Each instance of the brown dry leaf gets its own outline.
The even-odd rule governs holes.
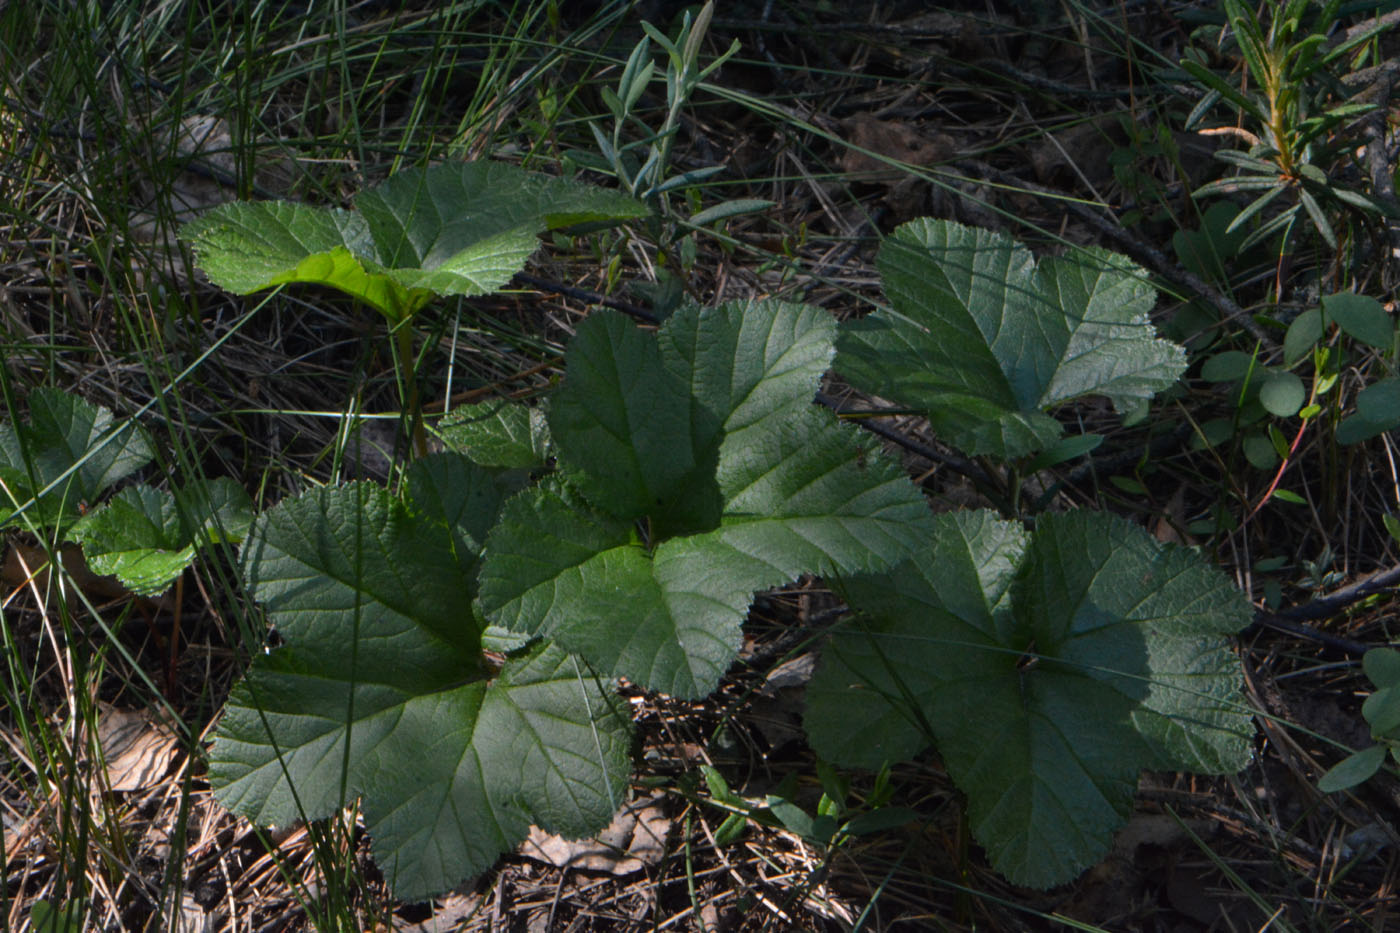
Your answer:
[[[1165,848],[1191,840],[1192,834],[1201,839],[1213,837],[1221,827],[1218,822],[1200,819],[1179,820],[1167,814],[1135,813],[1114,837],[1112,853],[1119,858],[1131,860],[1139,848],[1147,845]]]
[[[805,707],[805,687],[815,668],[817,657],[814,652],[808,652],[775,667],[768,674],[763,685],[752,700],[748,719],[769,744],[771,751],[804,737],[805,733],[802,723],[802,714]]]
[[[129,792],[141,790],[159,783],[169,770],[178,746],[177,737],[147,711],[126,711],[103,705],[99,713],[98,738],[106,766],[109,786],[112,791]]]
[[[210,933],[214,928],[213,918],[197,903],[190,892],[182,892],[178,914],[168,928],[173,933]]]
[[[184,168],[167,184],[158,184],[143,177],[136,178],[145,200],[155,208],[155,213],[183,224],[212,207],[236,198],[234,183],[238,176],[233,136],[227,120],[207,114],[188,114],[175,126],[154,126],[149,131],[157,157],[171,154]],[[284,156],[274,151],[260,154],[253,183],[262,189],[282,195],[290,188],[294,165]],[[157,232],[156,216],[148,216],[144,222],[133,226],[132,233],[142,239],[153,239]]]
[[[134,180],[140,207],[133,214],[128,231],[133,238],[153,244],[163,252],[169,272],[181,280],[192,279],[192,271],[186,264],[187,252],[180,250],[174,234],[178,226],[199,216],[210,208],[236,198],[237,169],[234,140],[227,120],[208,114],[188,114],[175,125],[155,119],[142,130],[151,143],[151,164],[163,166],[159,172],[149,175],[137,169]],[[280,150],[259,141],[253,183],[260,196],[283,196],[290,191],[296,172],[296,162]],[[175,171],[165,178],[173,161]]]
[[[611,824],[594,838],[573,841],[531,826],[530,835],[518,851],[526,857],[560,867],[602,872],[618,876],[630,874],[660,863],[665,854],[666,842],[672,823],[663,806],[664,794],[630,802],[620,810]]]
[[[48,588],[48,557],[42,548],[15,541],[10,544],[0,569],[0,581],[9,589],[27,585],[31,578],[41,592]],[[100,601],[130,595],[128,590],[113,576],[98,576],[90,570],[80,548],[76,545],[66,544],[61,547],[60,557],[66,576],[91,598]]]
[[[841,158],[841,167],[844,172],[858,175],[861,181],[896,184],[906,178],[907,174],[858,149],[863,149],[891,159],[917,166],[929,166],[952,159],[955,155],[954,147],[945,135],[933,138],[923,136],[906,124],[877,118],[868,114],[860,114],[840,122],[848,143],[855,147],[845,150]]]
[[[156,597],[137,597],[114,576],[96,574],[89,567],[81,548],[73,544],[63,544],[60,549],[60,557],[67,580],[77,587],[95,603],[134,598],[138,607],[150,612],[169,611],[174,605],[174,597],[168,592]],[[0,567],[0,582],[7,592],[29,585],[31,580],[41,593],[46,592],[49,584],[47,556],[43,548],[18,541],[11,541]]]
[[[1093,187],[1100,187],[1113,180],[1113,171],[1110,156],[1116,146],[1126,142],[1118,117],[1114,114],[1106,114],[1085,122],[1079,123],[1056,132],[1049,132],[1030,150],[1030,163],[1038,181],[1044,184],[1086,182]]]
[[[1152,533],[1159,542],[1195,546],[1199,545],[1195,539],[1181,530],[1187,528],[1189,523],[1185,508],[1185,498],[1186,486],[1182,485],[1171,497],[1164,508],[1162,514],[1158,516],[1153,524]]]
[[[1104,917],[1135,917],[1167,872],[1174,872],[1175,857],[1162,854],[1166,851],[1189,847],[1192,832],[1199,838],[1209,838],[1220,828],[1218,822],[1200,819],[1185,820],[1184,824],[1165,814],[1135,813],[1115,836],[1110,855],[1085,873],[1075,884],[1069,898],[1058,907],[1059,912],[1080,921],[1100,920]],[[1191,916],[1195,916],[1174,901],[1172,905]]]
[[[760,695],[769,697],[776,696],[780,691],[793,688],[805,687],[813,675],[818,657],[814,652],[808,652],[783,662],[770,670],[766,677],[763,685],[759,690]]]
[[[420,922],[395,922],[393,929],[398,933],[450,933],[464,929],[464,925],[483,913],[484,900],[480,894],[473,893],[461,894],[455,892],[437,901],[432,916]]]

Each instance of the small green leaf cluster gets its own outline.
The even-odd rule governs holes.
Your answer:
[[[819,759],[816,768],[823,792],[812,811],[799,803],[799,775],[791,771],[760,801],[749,800],[734,791],[719,771],[709,765],[701,766],[700,771],[709,793],[705,803],[726,813],[714,835],[716,845],[726,846],[742,837],[749,823],[788,830],[814,845],[836,847],[852,839],[895,829],[919,818],[918,810],[891,804],[895,791],[888,763],[878,770],[869,792],[858,801],[852,799],[851,779]]]
[[[146,466],[155,454],[150,436],[134,421],[118,422],[109,411],[58,389],[37,389],[29,395],[29,420],[0,425],[0,485],[5,493],[0,509],[0,527],[21,527],[51,535],[55,541],[81,544],[90,570],[116,576],[131,592],[148,597],[164,591],[191,564],[198,548],[221,541],[240,542],[252,518],[252,505],[245,491],[230,480],[199,481],[170,493],[142,484],[124,488],[103,505],[97,503],[110,487]]]
[[[1274,5],[1267,26],[1244,0],[1223,0],[1227,29],[1218,30],[1221,48],[1233,47],[1243,61],[1246,80],[1237,86],[1211,70],[1206,52],[1191,47],[1180,66],[1207,90],[1186,120],[1187,129],[1197,129],[1214,107],[1223,102],[1233,107],[1235,120],[1253,129],[1235,131],[1252,139],[1249,150],[1220,149],[1216,157],[1240,170],[1237,175],[1207,184],[1196,191],[1197,196],[1258,192],[1230,224],[1230,232],[1259,220],[1246,237],[1241,248],[1291,230],[1302,212],[1332,249],[1338,246],[1332,218],[1342,208],[1373,215],[1392,212],[1383,201],[1341,183],[1335,176],[1351,145],[1346,135],[1335,132],[1376,106],[1358,98],[1364,87],[1359,81],[1348,91],[1339,71],[1363,67],[1377,36],[1389,26],[1383,22],[1338,41],[1330,36],[1338,21],[1339,3],[1317,5],[1309,0],[1288,0]],[[1291,193],[1294,202],[1274,211],[1267,210],[1285,193]]]
[[[1299,418],[1305,424],[1321,416],[1330,401],[1335,415],[1342,406],[1338,384],[1344,371],[1353,365],[1357,349],[1393,359],[1397,350],[1397,326],[1391,315],[1372,297],[1349,291],[1322,296],[1317,306],[1304,310],[1289,324],[1283,340],[1281,365],[1268,365],[1256,354],[1230,349],[1208,356],[1202,363],[1200,374],[1205,381],[1227,386],[1234,409],[1231,416],[1206,420],[1200,426],[1199,445],[1219,445],[1238,435],[1246,458],[1257,469],[1272,469],[1292,455],[1294,445],[1270,419]],[[1400,426],[1400,379],[1389,375],[1362,389],[1355,397],[1354,412],[1337,420],[1335,438],[1342,444],[1357,444]],[[1311,385],[1306,384],[1296,370],[1311,362]]]
[[[1300,377],[1288,368],[1271,366],[1260,360],[1258,355],[1237,350],[1228,350],[1211,355],[1202,362],[1200,376],[1205,382],[1225,387],[1232,410],[1228,416],[1204,420],[1194,441],[1196,448],[1223,445],[1237,436],[1246,459],[1257,469],[1271,469],[1290,454],[1290,441],[1270,417],[1287,418],[1297,415],[1309,402],[1308,391]],[[1315,408],[1307,417],[1316,413]]]
[[[414,460],[397,492],[366,482],[311,490],[257,518],[241,551],[242,576],[283,642],[257,657],[227,703],[211,754],[210,777],[222,802],[264,824],[327,815],[359,796],[379,864],[399,895],[416,898],[443,890],[518,842],[531,822],[570,835],[601,829],[618,803],[627,776],[628,714],[611,689],[617,679],[689,699],[710,694],[739,655],[742,625],[754,594],[814,573],[836,584],[856,613],[832,641],[810,688],[811,742],[836,765],[880,769],[935,744],[967,799],[975,836],[1013,882],[1045,886],[1067,880],[1105,852],[1142,768],[1238,769],[1251,733],[1227,636],[1248,621],[1248,605],[1218,570],[1120,520],[1092,514],[1040,515],[1033,530],[982,511],[934,517],[920,489],[862,433],[812,402],[831,366],[860,388],[922,410],[945,440],[969,452],[1020,462],[1065,443],[1052,409],[1091,394],[1134,411],[1183,372],[1183,349],[1157,337],[1148,318],[1156,294],[1125,258],[1098,249],[1039,261],[1005,236],[922,219],[891,235],[878,260],[892,308],[839,326],[821,309],[771,299],[680,309],[652,331],[607,310],[589,315],[566,348],[564,381],[536,407],[489,402],[459,410],[436,427],[450,452]],[[759,813],[826,844],[910,818],[896,807],[855,812],[834,772],[813,816],[782,791],[755,808],[710,779],[712,797],[746,819]],[[308,258],[283,246],[258,252],[256,276],[235,271],[248,229],[211,223],[194,231],[217,280],[276,285]],[[473,222],[495,231],[505,192],[496,191],[482,214],[460,199],[452,243],[474,242]],[[421,290],[461,282],[363,258],[357,268]],[[450,194],[484,170],[438,167]],[[383,188],[412,201],[423,176]]]
[[[1284,345],[1286,364],[1299,360],[1311,353],[1317,380],[1316,395],[1321,395],[1334,386],[1341,373],[1349,364],[1344,348],[1335,341],[1323,342],[1334,334],[1346,335],[1354,347],[1365,347],[1393,363],[1400,348],[1400,333],[1393,318],[1376,299],[1362,294],[1343,292],[1323,297],[1319,307],[1305,311],[1289,326]],[[1355,444],[1400,427],[1400,378],[1393,373],[1362,388],[1355,397],[1355,411],[1337,424],[1336,438],[1342,444]],[[1306,417],[1313,413],[1305,409],[1301,414]]]
[[[1363,703],[1362,714],[1370,726],[1375,743],[1348,756],[1323,775],[1318,784],[1320,790],[1327,793],[1350,789],[1366,781],[1380,770],[1388,754],[1400,764],[1400,651],[1388,647],[1372,649],[1365,654],[1362,661],[1364,671],[1376,689]]]
[[[613,174],[631,195],[654,204],[665,194],[695,184],[724,170],[720,165],[668,177],[671,167],[670,152],[684,107],[703,81],[740,50],[737,38],[723,54],[703,66],[700,60],[702,45],[714,13],[714,3],[710,0],[695,15],[685,12],[678,34],[674,40],[648,22],[641,24],[646,34],[631,51],[615,90],[603,87],[601,95],[613,119],[613,132],[607,135],[597,122],[589,122],[602,161],[587,153],[572,151],[569,156],[584,165]],[[659,128],[653,129],[640,119],[635,109],[657,75],[650,48],[654,41],[665,53],[666,116]],[[640,140],[624,141],[626,131],[639,128],[644,134]]]

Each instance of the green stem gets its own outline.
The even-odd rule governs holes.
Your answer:
[[[408,325],[408,320],[404,319],[397,325],[394,344],[401,387],[405,397],[410,419],[414,453],[417,458],[425,458],[428,452],[415,371],[413,364],[413,350],[412,331]]]

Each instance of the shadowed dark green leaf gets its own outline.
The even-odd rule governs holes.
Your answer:
[[[1186,549],[1161,545],[1139,529],[1100,513],[1043,514],[1033,537],[985,512],[939,515],[931,548],[890,575],[846,578],[843,589],[861,618],[833,638],[808,689],[807,729],[816,751],[835,761],[869,768],[910,757],[935,740],[951,775],[967,795],[972,830],[998,870],[1016,883],[1045,888],[1069,880],[1107,852],[1112,834],[1128,816],[1139,771],[1148,768],[1225,772],[1240,768],[1249,755],[1250,718],[1239,694],[1239,665],[1225,637],[1249,622],[1249,605],[1224,576]]]
[[[1377,426],[1382,430],[1389,430],[1400,425],[1400,377],[1391,377],[1374,383],[1361,391],[1357,397],[1356,406],[1358,415],[1366,421]]]
[[[656,339],[611,314],[584,334],[586,353],[570,357],[570,374],[551,404],[551,428],[568,471],[566,484],[550,483],[510,501],[489,540],[482,572],[482,606],[488,617],[513,631],[546,635],[600,669],[676,695],[695,698],[712,690],[738,652],[740,627],[753,593],[790,581],[803,573],[844,573],[888,567],[914,548],[928,525],[928,507],[897,466],[810,401],[830,353],[833,327],[823,312],[775,301],[680,311],[663,325]],[[601,457],[578,441],[578,453],[570,455],[571,438],[590,435],[600,436]],[[617,476],[644,476],[645,502]],[[636,425],[645,442],[630,439]]]
[[[1344,292],[1325,296],[1322,300],[1322,307],[1328,319],[1336,322],[1345,333],[1364,344],[1383,350],[1390,350],[1395,343],[1395,323],[1377,299],[1364,295]]]
[[[0,526],[20,522],[14,513],[22,508],[36,527],[64,527],[79,518],[79,503],[92,504],[105,489],[148,463],[154,454],[148,435],[134,422],[117,422],[109,411],[60,390],[41,388],[30,393],[28,421],[0,425]]]
[[[1284,341],[1285,365],[1292,366],[1312,352],[1323,334],[1323,323],[1320,309],[1312,308],[1300,313],[1289,326]]]
[[[1385,760],[1387,748],[1384,744],[1376,744],[1356,752],[1344,759],[1324,774],[1318,781],[1318,789],[1325,794],[1349,789],[1363,783],[1377,773]]]
[[[1393,648],[1373,648],[1363,656],[1363,668],[1367,676],[1377,688],[1400,686],[1400,652]]]
[[[664,367],[656,339],[616,312],[593,314],[579,327],[566,352],[567,369],[564,385],[552,396],[548,416],[549,428],[561,461],[585,495],[612,514],[630,519],[657,512],[680,482],[697,464],[697,443],[707,439],[693,437],[685,388],[675,373]]]
[[[481,655],[483,632],[471,608],[475,588],[442,518],[455,514],[451,498],[424,505],[417,515],[375,485],[355,484],[313,491],[263,513],[243,550],[243,573],[254,596],[264,605],[285,644],[258,658],[228,700],[210,757],[210,780],[221,803],[263,825],[286,825],[296,819],[325,817],[359,796],[375,858],[399,897],[422,900],[480,872],[524,838],[531,824],[568,835],[583,835],[605,826],[621,802],[630,741],[627,716],[602,685],[568,655],[545,642],[517,651],[496,671]],[[452,526],[470,525],[458,514]],[[471,481],[485,489],[488,476]]]
[[[1260,386],[1259,401],[1269,413],[1278,417],[1291,417],[1299,411],[1307,397],[1307,391],[1299,377],[1288,371],[1272,372],[1265,376]]]

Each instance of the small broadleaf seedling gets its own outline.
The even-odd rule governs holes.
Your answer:
[[[180,237],[190,243],[210,281],[239,295],[292,283],[314,284],[336,289],[377,309],[391,325],[400,381],[419,456],[427,453],[416,381],[413,377],[412,318],[424,306],[441,296],[477,296],[497,291],[525,266],[543,232],[587,223],[612,222],[644,216],[648,209],[631,197],[574,181],[531,173],[502,162],[447,163],[407,170],[357,195],[354,210],[318,207],[289,201],[237,202],[220,205],[180,229]]]
[[[1251,718],[1240,692],[1240,666],[1226,638],[1249,622],[1250,605],[1223,575],[1186,548],[1158,543],[1142,530],[1110,515],[1084,512],[1042,515],[1033,535],[984,511],[939,515],[931,546],[889,574],[846,578],[841,589],[860,620],[833,637],[808,688],[807,729],[815,750],[836,763],[871,768],[910,758],[934,741],[953,779],[967,796],[970,826],[995,868],[1017,884],[1044,888],[1070,880],[1108,851],[1112,834],[1128,817],[1140,770],[1151,768],[1217,773],[1237,771],[1248,761]]]
[[[111,486],[148,464],[154,455],[150,436],[134,421],[117,421],[109,410],[60,390],[38,389],[29,395],[29,421],[0,425],[0,477],[8,502],[0,510],[0,526],[22,525],[56,535],[57,540],[80,544],[88,568],[97,574],[113,575],[135,595],[158,595],[190,565],[199,546],[219,540],[239,542],[251,519],[251,503],[245,491],[228,479],[196,484],[172,494],[144,485],[125,487],[104,504],[98,501]]]
[[[1088,395],[1107,396],[1120,411],[1174,384],[1187,365],[1182,348],[1156,336],[1148,317],[1156,296],[1144,273],[1123,256],[1096,248],[1036,262],[1028,249],[999,233],[926,218],[905,223],[883,243],[877,262],[893,311],[882,310],[843,325],[835,369],[859,388],[925,412],[942,440],[968,453],[1014,459],[1052,446],[1062,435],[1062,426],[1046,412],[1054,406]]]
[[[1370,649],[1362,658],[1363,670],[1376,689],[1363,703],[1362,714],[1370,726],[1374,744],[1353,753],[1333,767],[1319,779],[1318,788],[1325,793],[1346,790],[1361,784],[1376,774],[1384,763],[1388,753],[1391,758],[1400,764],[1400,652],[1392,647]]]
[[[162,592],[189,566],[201,544],[219,542],[240,543],[252,521],[252,504],[247,492],[226,477],[203,483],[195,483],[172,494],[144,485],[126,487],[101,508],[86,515],[74,526],[72,536],[82,547],[89,566],[95,573],[114,575],[136,595],[153,596]]]

